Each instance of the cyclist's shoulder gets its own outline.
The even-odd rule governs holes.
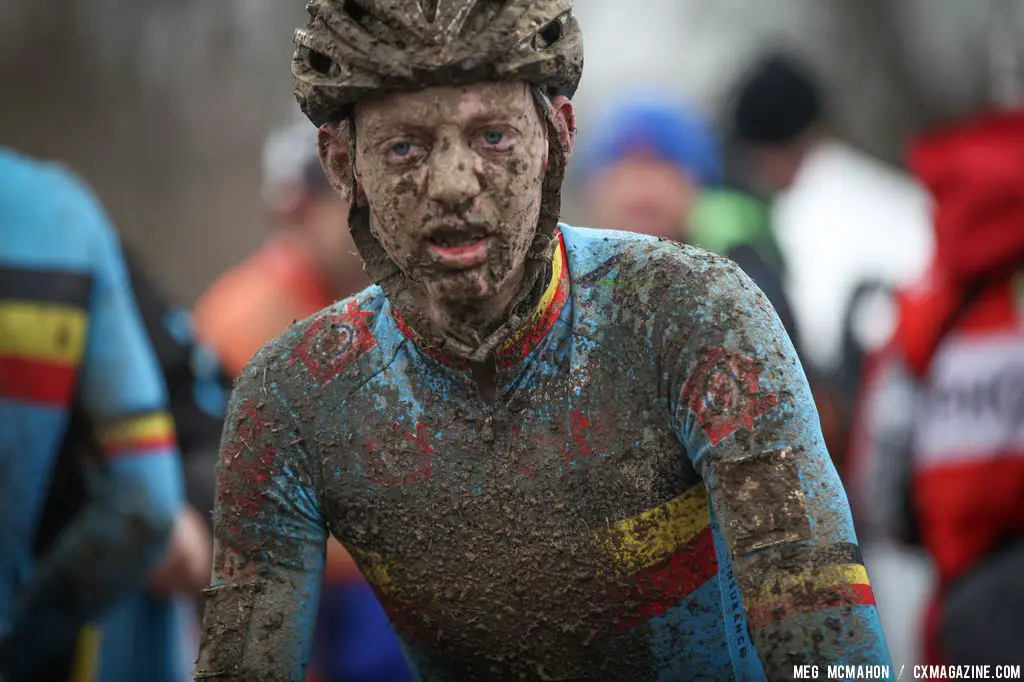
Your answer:
[[[563,233],[572,276],[573,294],[579,326],[606,327],[610,323],[624,324],[632,330],[654,326],[684,326],[688,329],[700,328],[702,323],[714,318],[724,319],[751,304],[756,287],[733,261],[698,248],[669,240],[624,232],[565,227]]]
[[[332,400],[343,400],[374,375],[383,370],[394,355],[388,351],[395,345],[396,339],[391,338],[393,326],[385,323],[387,300],[382,290],[374,285],[352,296],[341,300],[294,324],[264,347],[256,356],[247,371],[264,373],[290,398],[330,396]]]
[[[44,215],[63,214],[76,211],[95,211],[97,204],[93,190],[82,177],[63,164],[35,159],[12,150],[0,148],[0,189],[4,202],[11,207],[20,206],[37,209],[36,213]],[[63,215],[63,223],[75,224],[74,216]]]
[[[648,291],[655,294],[668,289],[683,293],[690,287],[703,290],[702,284],[705,279],[714,279],[736,268],[731,262],[697,247],[670,240],[629,232],[564,226],[562,230],[573,283],[578,290],[585,291],[604,286],[620,290]]]
[[[7,260],[20,261],[29,266],[35,264],[44,269],[52,267],[79,270],[91,270],[97,267],[98,255],[109,250],[118,240],[91,188],[76,174],[62,164],[40,161],[10,150],[0,149],[0,202],[4,215],[4,250]]]

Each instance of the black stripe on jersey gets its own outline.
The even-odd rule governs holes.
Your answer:
[[[791,544],[778,545],[766,549],[750,557],[746,573],[752,576],[766,576],[779,572],[794,574],[809,570],[819,569],[834,565],[855,564],[863,565],[863,558],[857,544],[844,542],[823,545]]]
[[[92,286],[92,276],[84,273],[53,269],[48,270],[17,267],[6,265],[0,265],[0,300],[16,300],[67,305],[76,307],[87,308]]]

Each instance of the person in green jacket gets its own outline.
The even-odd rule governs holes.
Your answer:
[[[782,52],[772,52],[760,58],[732,89],[726,126],[724,186],[710,189],[702,194],[687,222],[688,241],[733,260],[759,285],[773,303],[795,344],[800,347],[795,319],[783,286],[786,276],[786,265],[772,222],[772,203],[775,197],[793,185],[806,159],[822,137],[825,116],[822,90],[810,69],[795,56]]]

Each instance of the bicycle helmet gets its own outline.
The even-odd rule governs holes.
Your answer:
[[[292,68],[297,98],[304,112],[316,126],[342,118],[350,106],[369,93],[500,80],[520,80],[571,97],[577,89],[583,66],[582,34],[570,0],[311,0],[307,6],[310,21],[295,32],[296,47]]]

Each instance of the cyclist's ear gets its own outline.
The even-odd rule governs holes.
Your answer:
[[[558,134],[568,163],[571,156],[576,134],[576,125],[574,108],[570,100],[561,94],[550,100],[550,112],[555,129]],[[547,158],[545,158],[544,169],[547,170]]]
[[[349,119],[344,119],[338,122],[323,124],[318,131],[318,153],[323,170],[332,188],[344,197],[346,201],[351,203],[353,197],[354,177],[352,148],[351,123]]]

